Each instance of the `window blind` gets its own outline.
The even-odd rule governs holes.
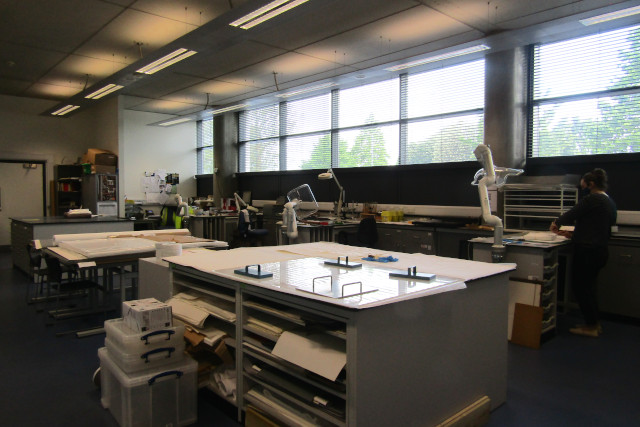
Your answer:
[[[281,113],[283,144],[284,148],[283,153],[284,164],[281,169],[290,170],[330,168],[331,161],[331,92],[320,95],[284,103],[280,107]]]
[[[213,151],[213,119],[198,121],[197,126],[197,174],[209,174],[213,173],[214,164]]]
[[[579,38],[534,46],[533,63],[531,121],[528,149],[528,157],[574,156],[579,155],[626,153],[640,152],[640,26],[633,26]]]
[[[403,164],[422,164],[476,160],[473,151],[477,145],[483,143],[484,133],[484,97],[485,61],[482,59],[420,73],[407,75],[406,95],[403,99],[402,110],[406,116],[406,140],[403,146]]]
[[[278,138],[280,129],[279,112],[278,104],[274,104],[259,109],[244,111],[239,114],[239,172],[254,172],[279,170],[279,142]]]

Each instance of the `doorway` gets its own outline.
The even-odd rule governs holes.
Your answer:
[[[46,216],[46,170],[45,161],[23,160],[0,160],[0,208],[0,248],[8,248],[11,244],[11,218],[29,218]]]

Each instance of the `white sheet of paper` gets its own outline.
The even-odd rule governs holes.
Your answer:
[[[272,353],[294,364],[324,377],[334,382],[346,364],[346,341],[339,338],[330,336],[325,334],[316,334],[305,336],[300,335],[290,332],[284,332],[277,341]]]
[[[202,328],[209,314],[208,312],[185,301],[177,298],[171,298],[166,303],[172,307],[172,314],[179,319],[197,327]]]

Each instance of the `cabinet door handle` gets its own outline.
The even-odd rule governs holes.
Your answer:
[[[632,255],[630,254],[621,254],[619,255],[621,258],[632,259]]]

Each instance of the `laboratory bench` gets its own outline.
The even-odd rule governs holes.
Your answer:
[[[514,266],[391,252],[399,260],[394,267],[377,262],[359,261],[368,254],[368,249],[324,242],[279,247],[241,248],[212,254],[203,253],[169,258],[174,297],[189,293],[184,301],[203,298],[210,304],[218,303],[228,312],[222,317],[211,314],[207,324],[226,332],[225,344],[232,353],[236,375],[233,395],[211,383],[206,386],[238,409],[238,420],[252,405],[280,423],[293,424],[296,416],[317,425],[335,426],[406,425],[435,425],[482,401],[487,412],[505,402],[507,369],[507,286],[509,272]],[[389,269],[405,269],[413,264],[419,271],[436,274],[433,281],[390,278]],[[323,263],[328,258],[335,260],[337,254],[364,264],[361,268],[353,270]],[[245,264],[261,264],[262,273],[272,273],[271,278],[247,277]]]
[[[463,259],[471,259],[469,240],[475,237],[493,236],[493,231],[484,229],[444,225],[440,222],[414,224],[409,221],[402,222],[377,222],[378,241],[372,249],[409,253],[419,253]],[[322,241],[328,241],[359,246],[363,245],[357,240],[357,232],[359,220],[347,220],[341,224],[321,225],[298,224],[298,237],[294,240],[288,239],[283,231],[278,233],[277,245],[295,243],[308,243]]]
[[[13,265],[31,276],[30,261],[26,246],[34,240],[51,240],[55,234],[68,234],[129,231],[134,231],[134,221],[113,217],[69,218],[62,216],[55,216],[51,217],[11,218],[11,245]]]

